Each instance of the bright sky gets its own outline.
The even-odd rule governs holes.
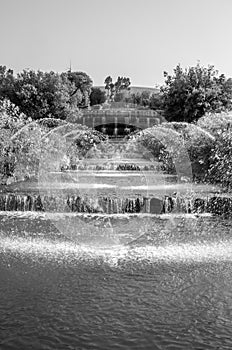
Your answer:
[[[164,83],[163,70],[173,73],[173,68],[179,63],[184,67],[195,65],[199,59],[202,65],[214,64],[220,73],[225,73],[227,77],[232,77],[232,46],[231,42],[232,30],[232,0],[0,0],[0,65],[5,65],[17,72],[25,68],[38,69],[45,71],[53,70],[60,72],[67,70],[71,61],[73,70],[84,71],[90,75],[96,85],[102,85],[106,76],[111,75],[115,80],[118,75],[130,77],[133,86],[152,86]]]

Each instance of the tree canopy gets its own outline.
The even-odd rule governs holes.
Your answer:
[[[172,76],[165,72],[164,75],[166,79],[165,84],[161,89],[163,96],[163,108],[165,111],[165,115],[168,121],[184,121],[189,122],[196,121],[206,113],[214,111],[218,112],[227,110],[231,108],[232,90],[232,79],[226,79],[225,74],[218,75],[218,71],[214,69],[214,66],[210,65],[207,68],[202,66],[199,63],[195,66],[183,70],[179,63],[174,70],[174,75]]]
[[[16,75],[15,77],[12,70],[8,69],[4,66],[0,66],[0,100],[8,99],[19,108],[20,112],[24,113],[28,117],[32,118],[34,120],[50,117],[62,119],[66,119],[73,111],[77,111],[79,108],[88,107],[90,103],[89,97],[91,92],[92,84],[92,80],[86,73],[80,72],[67,72],[61,73],[36,71],[30,70],[24,70]]]
[[[130,89],[130,83],[131,85],[130,78],[126,77],[118,77],[116,82],[114,84],[111,76],[107,76],[104,82],[105,86],[105,89],[108,90],[108,94],[107,92],[108,97],[110,100],[114,100],[115,96],[121,92]]]
[[[88,107],[90,102],[89,98],[91,91],[91,90],[93,83],[92,79],[84,72],[76,72],[68,71],[67,73],[63,73],[63,75],[67,76],[68,80],[70,81],[73,86],[73,90],[70,95],[71,95],[72,99],[78,96],[79,96],[79,101],[75,103],[77,103],[78,107]]]
[[[101,88],[93,87],[90,95],[90,104],[91,106],[104,103],[106,101],[106,97],[105,92],[100,89]]]

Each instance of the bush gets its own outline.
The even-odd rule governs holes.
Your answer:
[[[78,135],[79,136],[74,137],[73,142],[78,148],[80,156],[85,156],[88,151],[95,145],[99,144],[102,142],[107,140],[109,138],[96,130],[88,129],[86,130]]]
[[[162,126],[170,129],[170,128],[181,134],[182,138],[183,138],[184,146],[188,154],[191,163],[193,179],[196,181],[203,181],[207,178],[210,165],[210,159],[214,145],[215,141],[215,137],[205,130],[194,124],[187,123],[183,122],[173,122],[169,123],[163,123]]]
[[[52,118],[48,118],[36,121],[32,121],[22,114],[19,113],[17,108],[13,108],[14,106],[6,101],[0,105],[0,180],[2,184],[8,183],[11,181],[19,181],[38,176],[41,159],[43,159],[43,163],[51,170],[58,169],[59,167],[54,168],[55,164],[60,161],[60,154],[65,154],[72,161],[82,157],[95,145],[108,138],[95,130],[89,129],[88,127],[76,124],[77,114],[71,116],[73,123],[69,123],[65,121]],[[51,158],[51,164],[46,160],[46,156]]]
[[[208,175],[208,181],[215,183],[220,184],[226,187],[231,191],[232,185],[232,136],[231,132],[225,131],[224,130],[218,138],[212,151],[210,159],[210,163]]]
[[[143,147],[151,152],[152,156],[162,164],[161,169],[165,172],[172,174],[177,174],[181,177],[182,176],[186,176],[187,173],[191,178],[191,170],[185,164],[189,165],[189,161],[187,153],[183,145],[183,141],[180,134],[175,131],[171,129],[165,128],[161,125],[161,126],[149,128],[142,131],[135,133],[130,140],[142,145]]]
[[[232,162],[231,158],[232,146],[232,139],[231,135],[232,123],[232,116],[231,112],[229,113],[221,112],[223,113],[214,113],[206,114],[204,117],[200,118],[196,125],[200,126],[203,129],[209,131],[215,137],[215,141],[213,146],[209,155],[208,164],[208,173],[206,177],[207,181],[213,183],[221,184],[231,190],[232,184]]]
[[[209,132],[217,138],[218,137],[224,132],[232,129],[232,114],[231,112],[229,113],[224,112],[220,113],[209,113],[205,115],[201,118],[198,121],[196,125]]]
[[[0,182],[5,183],[8,177],[13,175],[15,161],[14,159],[14,155],[11,151],[11,145],[12,147],[11,139],[14,134],[24,126],[25,126],[28,121],[27,117],[24,114],[20,113],[19,108],[13,104],[8,100],[6,99],[1,101],[0,106]]]

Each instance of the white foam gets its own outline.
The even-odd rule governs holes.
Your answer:
[[[14,237],[1,237],[0,246],[0,252],[5,253],[13,253],[22,256],[31,255],[35,258],[39,258],[42,256],[46,259],[51,260],[64,261],[68,260],[77,261],[100,259],[109,264],[116,265],[123,261],[137,262],[144,261],[152,263],[161,262],[177,262],[181,263],[202,262],[225,261],[232,261],[232,240],[218,242],[202,243],[169,244],[162,246],[152,246],[132,247],[120,245],[110,246],[77,245],[73,242],[66,242],[52,241]]]

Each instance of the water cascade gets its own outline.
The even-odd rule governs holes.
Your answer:
[[[144,197],[128,198],[114,198],[108,197],[88,198],[70,194],[66,197],[59,197],[43,195],[31,195],[15,194],[0,194],[0,211],[37,211],[60,212],[87,213],[121,214],[124,213],[148,213],[153,214],[172,213],[210,213],[220,215],[232,212],[232,199],[227,197],[214,196],[203,198],[194,197],[190,198],[173,195],[174,196],[166,196],[163,198],[148,198]]]

